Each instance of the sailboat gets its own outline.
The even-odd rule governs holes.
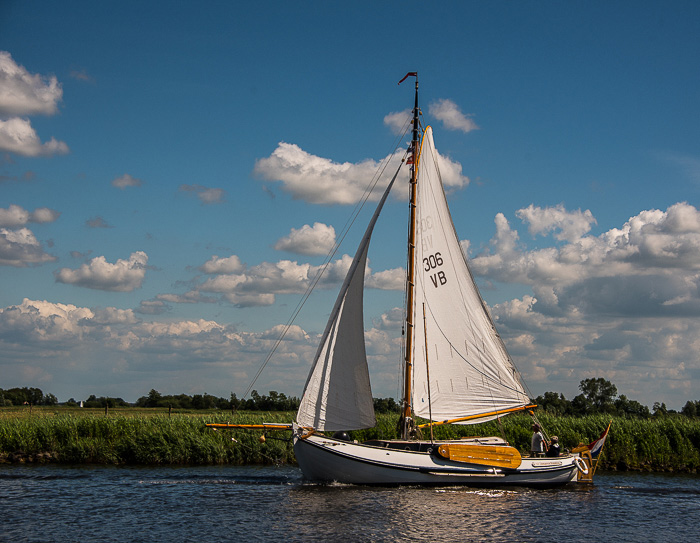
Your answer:
[[[564,454],[555,458],[522,455],[502,437],[438,440],[432,439],[434,425],[480,423],[533,408],[520,375],[508,353],[474,281],[454,227],[442,183],[432,129],[429,125],[421,131],[417,72],[411,72],[404,78],[415,77],[415,97],[412,120],[412,137],[405,160],[411,168],[403,392],[399,439],[358,442],[350,439],[347,432],[376,426],[364,337],[363,308],[364,276],[371,234],[399,172],[388,185],[365,232],[333,308],[314,359],[293,425],[259,425],[266,429],[291,429],[295,456],[305,479],[355,484],[383,484],[562,485],[576,480],[578,473],[588,472],[588,467],[579,455]],[[225,424],[214,427],[238,428],[250,426]]]

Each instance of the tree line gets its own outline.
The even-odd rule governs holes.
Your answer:
[[[178,409],[212,409],[240,411],[296,411],[301,403],[299,398],[272,391],[265,395],[253,390],[248,399],[239,399],[233,392],[229,398],[217,397],[206,393],[191,395],[163,395],[152,388],[148,395],[140,397],[133,405],[120,398],[90,395],[87,399],[80,402],[72,398],[63,404],[67,406],[82,406],[88,408],[140,407],[151,408],[156,407]],[[579,385],[580,394],[568,401],[560,392],[546,392],[531,401],[541,409],[552,414],[566,416],[580,416],[598,414],[605,414],[639,418],[648,418],[675,414],[679,413],[666,407],[665,403],[655,402],[651,410],[646,405],[618,394],[616,385],[603,378],[589,378],[581,381]],[[49,406],[59,405],[57,397],[50,393],[44,394],[40,388],[23,387],[4,390],[0,388],[0,406],[40,405]],[[392,398],[374,398],[374,408],[377,413],[396,413],[400,411],[400,405]],[[700,416],[700,401],[689,400],[680,411],[680,415],[691,417]]]
[[[248,399],[239,399],[233,392],[229,399],[206,394],[189,396],[184,394],[176,395],[162,395],[153,388],[149,394],[138,399],[134,406],[141,407],[162,407],[186,409],[213,409],[241,411],[296,411],[301,403],[299,398],[274,391],[270,391],[268,395],[260,395],[257,390],[252,390]],[[400,407],[393,398],[374,398],[374,408],[377,413],[386,413],[399,412]]]
[[[164,395],[152,388],[148,395],[140,397],[133,405],[121,398],[90,395],[86,400],[77,401],[73,398],[62,404],[69,407],[100,408],[129,407],[207,410],[217,409],[223,410],[258,411],[297,411],[301,399],[271,390],[268,395],[261,395],[254,389],[248,399],[239,399],[233,392],[229,398],[217,397],[206,393],[191,395],[184,394],[174,395]],[[4,390],[0,388],[0,406],[40,405],[47,406],[59,405],[58,399],[52,394],[44,394],[40,388],[23,387]],[[376,413],[390,413],[399,411],[399,406],[393,398],[374,398],[374,405]]]
[[[295,397],[289,397],[282,393],[270,390],[269,395],[260,395],[256,390],[252,391],[249,399],[238,399],[236,395],[232,393],[230,398],[217,397],[206,393],[189,396],[185,394],[175,395],[163,395],[152,388],[148,395],[139,398],[135,403],[135,407],[164,407],[180,409],[204,409],[270,411],[290,411],[298,408],[300,400]]]
[[[664,403],[654,402],[652,409],[635,400],[631,400],[624,395],[618,395],[616,386],[608,380],[601,378],[590,378],[580,381],[579,388],[581,393],[569,401],[561,393],[551,392],[546,392],[533,400],[540,408],[555,415],[583,416],[597,414],[605,414],[637,418],[648,418],[669,415],[679,413],[674,410],[668,409]],[[688,400],[679,414],[689,417],[700,416],[700,401]]]
[[[49,406],[58,405],[58,400],[56,396],[52,394],[44,394],[42,390],[38,388],[28,387],[6,389],[4,390],[0,388],[0,407],[5,406],[36,405],[42,405]]]

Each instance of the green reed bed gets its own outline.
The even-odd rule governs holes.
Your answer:
[[[267,422],[290,423],[295,413],[243,412],[233,416],[229,413],[173,413],[169,416],[167,410],[135,410],[85,411],[35,410],[30,415],[27,410],[14,412],[0,410],[0,462],[42,462],[153,465],[270,464],[295,462],[289,431],[267,431],[264,444],[259,441],[262,431],[238,430],[212,430],[204,425],[209,422],[231,422],[253,424]],[[700,466],[700,418],[670,416],[650,419],[633,419],[614,417],[601,462],[600,469],[695,472]],[[532,420],[527,415],[515,415],[480,425],[434,426],[434,439],[456,439],[472,436],[504,435],[509,443],[525,454],[529,450]],[[540,413],[538,417],[549,436],[557,435],[563,448],[570,449],[597,439],[612,418],[607,416],[561,417]],[[398,437],[397,415],[377,415],[378,425],[372,429],[350,432],[351,438],[360,441],[371,439],[394,439]],[[423,428],[423,439],[430,439],[430,429]]]
[[[247,431],[215,431],[205,426],[205,422],[227,422],[220,416],[145,414],[140,416],[79,414],[0,417],[0,461],[13,462],[42,462],[149,465],[259,464],[294,461],[288,435],[271,436],[263,445],[258,440],[260,434]],[[286,422],[290,419],[285,415],[257,413],[253,416],[239,415],[236,420],[249,423],[270,422]]]

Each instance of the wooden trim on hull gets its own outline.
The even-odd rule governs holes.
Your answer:
[[[576,467],[573,462],[573,457],[564,457],[560,459],[523,459],[523,467],[516,469],[504,469],[453,462],[427,452],[405,451],[389,449],[315,436],[302,441],[295,436],[294,447],[296,459],[306,479],[313,480],[354,484],[380,485],[419,484],[507,485],[552,486],[563,485],[575,479]],[[548,467],[537,467],[545,463]]]

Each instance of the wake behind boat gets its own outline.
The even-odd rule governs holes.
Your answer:
[[[295,456],[306,479],[359,484],[395,484],[562,485],[594,472],[592,458],[568,453],[555,457],[523,456],[502,437],[477,438],[443,441],[433,439],[433,426],[444,424],[476,424],[533,408],[519,373],[509,355],[474,281],[454,227],[443,188],[431,126],[421,130],[417,73],[406,74],[416,79],[411,141],[404,161],[411,167],[406,295],[406,324],[400,440],[351,441],[344,432],[374,427],[376,423],[365,348],[363,313],[364,274],[372,232],[399,171],[389,183],[366,230],[338,296],[309,373],[295,423],[281,428],[291,429]],[[241,428],[247,425],[210,425],[216,427]],[[419,425],[416,418],[429,421]]]

